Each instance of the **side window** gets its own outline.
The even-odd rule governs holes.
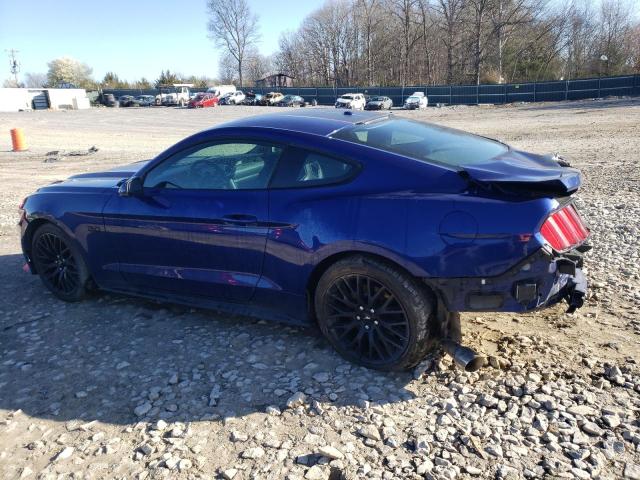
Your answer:
[[[192,148],[174,155],[157,166],[146,175],[144,181],[144,188],[176,189],[234,190],[267,188],[271,175],[282,152],[282,147],[269,144],[249,142],[219,142]]]
[[[330,157],[324,155],[295,148],[291,148],[283,158],[272,182],[270,187],[277,188],[296,188],[310,186],[326,185],[338,183],[348,179],[356,172],[356,167],[349,163]]]

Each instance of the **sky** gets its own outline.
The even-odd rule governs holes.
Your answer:
[[[93,67],[93,76],[99,81],[107,71],[114,71],[120,78],[132,81],[144,77],[152,81],[159,76],[161,70],[166,69],[188,75],[216,77],[220,51],[207,36],[206,0],[113,0],[103,3],[74,0],[0,0],[0,82],[11,77],[9,59],[5,50],[16,49],[21,68],[20,76],[27,72],[46,73],[48,61],[68,55]],[[278,40],[282,32],[296,29],[304,17],[320,6],[324,0],[247,0],[258,17],[262,36],[258,46],[262,54],[270,54],[278,50]]]

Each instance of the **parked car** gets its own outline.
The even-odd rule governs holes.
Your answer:
[[[118,101],[115,97],[114,94],[106,94],[102,93],[101,96],[100,103],[108,107],[118,107],[119,105]]]
[[[241,104],[244,100],[245,98],[245,94],[241,91],[236,91],[229,94],[228,95],[226,100],[226,104],[231,105],[237,105]]]
[[[338,98],[335,103],[335,108],[344,108],[356,110],[363,110],[366,104],[364,95],[356,93],[348,93],[350,94],[345,94]]]
[[[306,104],[303,97],[295,95],[285,95],[282,99],[275,103],[276,106],[283,107],[304,107]]]
[[[260,102],[260,105],[266,106],[273,105],[282,99],[284,96],[282,93],[278,92],[271,92],[264,95]]]
[[[155,97],[152,95],[141,95],[136,97],[135,98],[135,99],[139,106],[143,106],[143,107],[155,105]]]
[[[234,93],[227,93],[219,97],[219,105],[228,105],[229,100],[233,94]]]
[[[244,105],[258,105],[263,97],[263,95],[255,93],[250,91],[245,94],[245,98],[242,103]]]
[[[411,110],[412,109],[420,109],[427,108],[428,104],[428,99],[423,92],[415,92],[405,100],[403,108]]]
[[[389,97],[383,96],[374,96],[376,97],[371,97],[365,106],[365,110],[390,110],[393,105],[393,101]]]
[[[189,102],[188,107],[191,108],[196,108],[213,107],[217,106],[219,101],[218,97],[211,93],[201,93],[196,94],[196,96]]]
[[[236,87],[233,85],[220,85],[218,86],[210,87],[207,91],[208,93],[212,93],[216,96],[220,98],[221,98],[227,94],[232,93],[236,91]]]
[[[63,301],[79,301],[93,288],[239,312],[304,324],[315,321],[329,341],[345,358],[371,368],[400,371],[417,365],[427,353],[441,346],[469,371],[480,367],[485,361],[460,344],[459,311],[523,312],[567,301],[571,311],[581,306],[587,288],[582,266],[589,233],[572,200],[581,183],[580,172],[553,157],[521,152],[500,142],[435,125],[369,112],[335,112],[324,110],[294,111],[238,119],[188,137],[152,159],[99,173],[83,173],[38,189],[23,201],[20,208],[21,243],[27,269],[40,276],[45,287]]]
[[[129,95],[123,95],[118,98],[119,106],[122,107],[128,107],[137,106],[139,105],[137,101],[133,96]]]

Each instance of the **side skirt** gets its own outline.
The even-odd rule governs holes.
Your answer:
[[[153,294],[137,291],[113,288],[100,288],[99,290],[128,296],[157,301],[182,305],[197,308],[221,312],[229,314],[250,317],[260,320],[264,320],[296,326],[309,326],[311,323],[308,318],[298,318],[287,315],[275,310],[257,305],[218,301],[207,298],[183,296],[167,293],[154,292]]]

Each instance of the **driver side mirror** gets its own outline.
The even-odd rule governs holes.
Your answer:
[[[139,197],[143,196],[143,186],[142,177],[135,176],[130,178],[120,185],[118,192],[119,196],[128,196]]]

